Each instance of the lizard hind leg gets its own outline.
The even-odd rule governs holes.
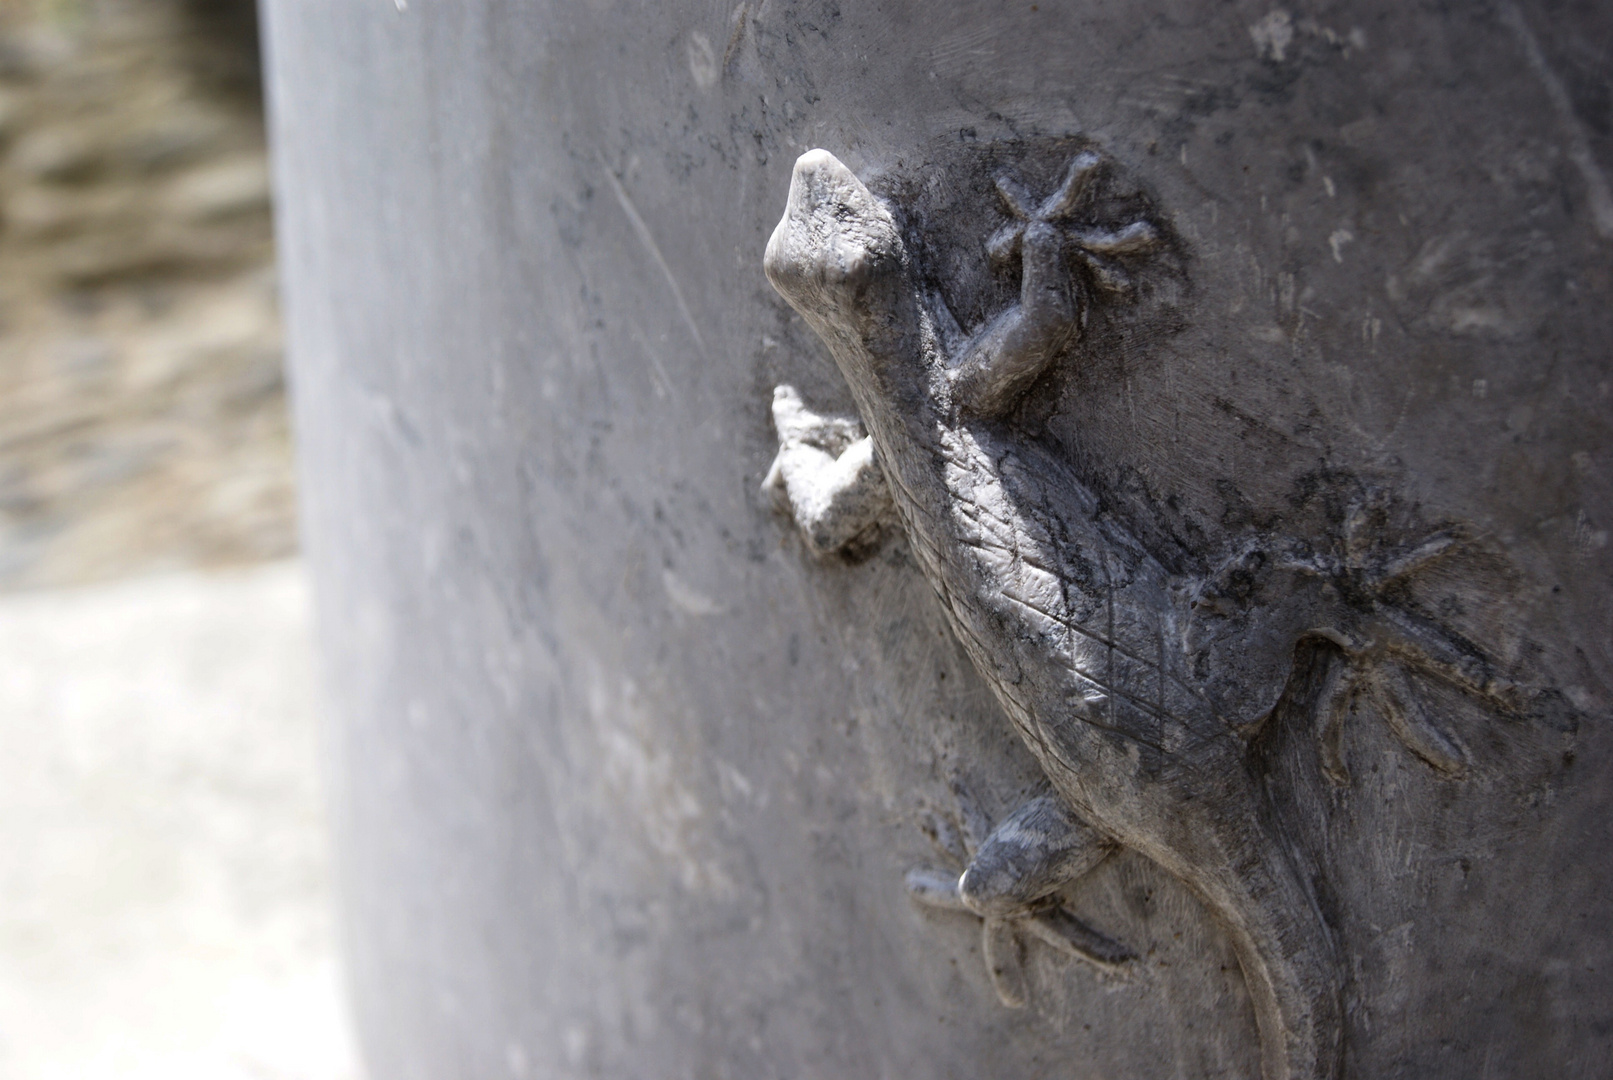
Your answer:
[[[1006,1002],[1018,995],[1002,974],[1011,956],[1023,954],[1022,931],[1064,953],[1112,973],[1135,956],[1129,948],[1090,927],[1063,908],[1054,896],[1061,887],[1086,875],[1115,850],[1113,843],[1077,819],[1054,794],[1033,798],[1000,823],[981,844],[956,884],[960,905],[984,918],[987,961],[1000,996]]]
[[[1029,985],[1025,965],[1026,955],[1025,942],[1014,919],[988,918],[983,920],[982,935],[982,950],[991,982],[1002,1004],[1010,1008],[1023,1008],[1029,1001]]]
[[[932,908],[974,914],[982,918],[982,951],[993,988],[1004,1005],[1015,1008],[1027,1003],[1029,982],[1025,966],[1029,939],[1037,939],[1066,955],[1083,960],[1108,973],[1116,973],[1136,954],[1066,911],[1055,895],[1062,886],[1086,874],[1114,850],[1114,845],[1075,818],[1053,794],[1031,800],[992,829],[966,788],[953,784],[963,817],[961,834],[941,818],[928,822],[932,840],[949,861],[966,863],[963,873],[921,867],[908,872],[905,885],[914,900]]]
[[[1392,731],[1401,743],[1439,773],[1451,777],[1461,777],[1467,768],[1467,756],[1461,744],[1434,722],[1413,690],[1405,673],[1395,664],[1386,664],[1368,680],[1369,691]]]
[[[997,825],[980,845],[958,882],[963,904],[983,918],[1023,915],[1064,885],[1085,875],[1114,850],[1113,844],[1074,817],[1056,796],[1049,794],[1030,800]]]

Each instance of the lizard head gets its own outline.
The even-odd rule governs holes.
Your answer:
[[[903,315],[908,310],[907,259],[898,226],[886,206],[842,163],[826,150],[812,149],[795,163],[784,217],[771,235],[764,258],[764,272],[775,289],[800,313],[827,344],[853,389],[888,392],[892,366],[914,353],[907,340],[911,332]]]
[[[814,149],[801,156],[795,163],[784,216],[770,238],[764,258],[764,269],[771,283],[794,304],[798,299],[812,303],[835,299],[840,293],[851,294],[885,270],[900,265],[902,244],[894,221],[887,209],[847,167],[826,150]]]

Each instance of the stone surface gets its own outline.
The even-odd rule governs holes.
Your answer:
[[[953,808],[960,776],[998,821],[1044,782],[951,633],[910,549],[895,535],[855,560],[815,559],[761,487],[778,444],[768,415],[775,385],[792,384],[812,408],[850,415],[852,396],[813,333],[768,287],[759,265],[798,155],[820,145],[922,217],[938,285],[968,328],[1002,310],[1003,280],[969,274],[1000,221],[967,162],[1040,140],[1091,139],[1136,180],[1182,245],[1181,276],[1157,305],[1093,323],[1047,378],[1033,422],[1102,506],[1174,574],[1209,575],[1257,535],[1336,539],[1368,491],[1392,490],[1402,525],[1459,522],[1478,545],[1443,592],[1469,598],[1441,618],[1563,695],[1573,716],[1521,720],[1446,702],[1445,718],[1474,760],[1460,781],[1432,769],[1368,709],[1339,736],[1350,783],[1324,782],[1316,730],[1284,714],[1260,764],[1289,842],[1316,860],[1320,913],[1342,947],[1343,1076],[1598,1075],[1608,1048],[1608,802],[1610,452],[1608,14],[1590,4],[1450,9],[1363,1],[1292,9],[1181,0],[1077,10],[1053,4],[535,6],[268,5],[282,236],[312,557],[340,717],[342,871],[362,1036],[377,1076],[1254,1076],[1260,1068],[1254,1014],[1229,937],[1184,886],[1135,853],[1112,858],[1068,893],[1067,906],[1138,951],[1138,971],[1119,978],[1039,949],[1028,955],[1029,1008],[1004,1010],[981,962],[979,920],[915,906],[902,875],[935,856],[923,826]]]

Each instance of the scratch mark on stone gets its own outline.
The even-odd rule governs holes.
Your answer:
[[[1335,262],[1343,263],[1342,248],[1355,240],[1354,234],[1349,229],[1341,228],[1334,231],[1329,238],[1329,245]]]
[[[680,314],[692,336],[704,354],[707,348],[678,283],[655,240],[651,231],[613,170],[606,169],[605,173],[614,194],[639,239],[656,263],[668,285]]]
[[[1519,40],[1529,64],[1537,76],[1566,128],[1569,139],[1568,155],[1582,175],[1597,232],[1605,239],[1613,239],[1613,194],[1606,176],[1594,158],[1583,124],[1575,114],[1567,91],[1559,77],[1548,65],[1536,39],[1516,5],[1507,1],[1499,5],[1499,12],[1503,21]]]
[[[669,598],[678,608],[691,615],[700,616],[711,616],[725,613],[726,607],[695,589],[676,575],[671,569],[665,569],[662,576],[663,585]]]
[[[725,74],[733,63],[743,43],[748,26],[749,13],[747,4],[742,2],[736,8],[731,17],[732,30],[722,60],[722,70]]]

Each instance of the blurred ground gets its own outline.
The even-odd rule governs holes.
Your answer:
[[[0,600],[0,1075],[10,1080],[352,1080],[357,1074],[334,957],[307,630],[307,595],[297,563],[219,574],[177,574],[76,590],[49,590]]]
[[[293,486],[275,301],[270,207],[251,0],[0,0],[0,1080],[161,1077],[165,1080],[354,1080],[358,1074],[335,960],[305,584],[294,556]]]
[[[209,0],[0,0],[0,587],[51,585],[186,566],[231,564],[287,556],[294,548],[293,492],[274,288],[269,188],[249,4]]]

